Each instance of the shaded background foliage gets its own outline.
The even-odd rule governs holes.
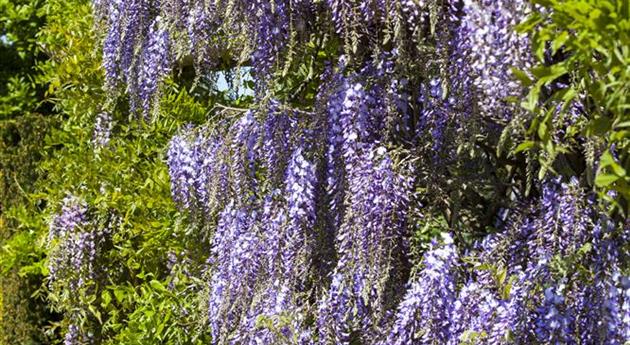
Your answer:
[[[0,342],[30,344],[48,342],[43,329],[52,320],[59,318],[46,307],[45,298],[39,291],[44,279],[39,266],[34,265],[45,257],[44,252],[35,245],[39,233],[47,227],[39,214],[46,208],[46,201],[31,194],[35,193],[37,180],[45,176],[37,168],[44,156],[44,137],[49,130],[57,124],[51,104],[44,102],[46,85],[38,82],[37,65],[45,61],[47,56],[38,48],[36,35],[46,22],[45,5],[43,1],[2,1],[0,5],[0,107],[0,188],[0,235],[3,249],[0,279],[0,324]]]
[[[0,343],[59,343],[81,333],[84,342],[136,344],[159,343],[185,344],[210,342],[211,329],[207,326],[207,261],[217,220],[185,212],[171,197],[171,183],[166,158],[170,140],[188,125],[230,123],[248,108],[266,112],[272,101],[233,91],[240,81],[257,94],[266,89],[286,106],[314,112],[329,95],[318,98],[319,90],[336,82],[329,71],[345,74],[349,81],[378,86],[378,78],[366,73],[353,79],[371,61],[395,62],[394,73],[409,76],[407,84],[397,86],[412,99],[422,99],[423,109],[411,109],[416,113],[444,106],[445,82],[451,71],[440,70],[437,61],[455,59],[454,52],[439,47],[441,22],[446,22],[439,9],[450,2],[432,1],[423,24],[416,24],[412,13],[402,9],[386,21],[350,22],[341,1],[325,2],[338,10],[332,21],[326,16],[308,17],[325,5],[320,1],[302,13],[311,28],[275,33],[270,42],[262,42],[237,24],[258,25],[235,8],[215,37],[203,36],[203,27],[189,39],[210,40],[206,50],[191,54],[182,46],[172,46],[169,66],[158,66],[160,82],[139,88],[130,77],[112,80],[102,55],[107,53],[107,16],[100,12],[97,4],[82,0],[23,1],[1,2],[0,77],[1,169]],[[630,10],[626,1],[532,1],[548,9],[533,12],[519,28],[531,36],[533,63],[513,72],[530,94],[512,98],[514,118],[495,115],[432,122],[411,143],[409,133],[391,131],[402,148],[401,156],[414,156],[417,203],[423,205],[422,215],[411,213],[410,253],[401,276],[431,276],[432,271],[423,271],[423,253],[439,245],[428,240],[445,231],[453,232],[459,248],[475,250],[474,242],[504,228],[521,229],[522,224],[546,214],[536,204],[556,202],[542,183],[546,176],[577,177],[584,188],[600,192],[592,203],[606,210],[619,229],[627,229],[630,158],[628,154],[628,34]],[[53,249],[65,240],[49,238],[49,227],[70,195],[88,204],[83,229],[106,229],[96,261],[97,276],[76,292],[68,288],[69,282],[82,277],[71,272],[61,283],[50,283],[49,261],[61,258]],[[500,288],[508,289],[507,273],[487,262],[482,263]],[[452,244],[447,240],[447,252],[432,252],[424,260],[454,260]],[[238,80],[241,66],[250,66],[259,84]],[[407,292],[451,289],[429,279],[425,286],[415,286]],[[185,21],[148,25],[141,36],[161,28],[180,25]],[[228,91],[217,90],[220,73],[235,83]],[[401,328],[387,340],[403,342],[405,324],[397,324]],[[129,63],[140,76],[144,57]],[[562,122],[574,111],[584,114],[579,121]],[[420,312],[403,302],[399,314]],[[342,72],[334,68],[342,56],[349,58]],[[559,258],[553,269],[563,271],[569,263]],[[501,244],[488,250],[500,257]],[[471,343],[484,334],[468,334]],[[434,322],[429,311],[419,317]],[[467,108],[448,109],[460,115]],[[145,47],[141,39],[130,48]],[[428,118],[439,119],[435,114],[421,113]],[[504,216],[508,208],[517,218]],[[401,12],[412,19],[404,23]],[[368,34],[378,27],[376,38]],[[399,56],[387,56],[395,48]],[[498,242],[510,246],[509,238]]]

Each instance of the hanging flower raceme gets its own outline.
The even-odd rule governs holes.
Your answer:
[[[231,154],[229,164],[230,175],[232,179],[231,184],[233,193],[237,198],[236,202],[241,202],[240,200],[247,202],[254,199],[258,189],[258,183],[256,177],[256,163],[259,158],[260,132],[260,123],[255,119],[253,111],[248,111],[230,128],[231,140],[230,144]]]
[[[52,291],[57,284],[67,284],[73,289],[81,288],[94,277],[94,263],[96,252],[95,234],[89,231],[90,223],[87,215],[88,211],[86,203],[77,197],[70,195],[64,198],[62,208],[59,214],[54,217],[49,227],[49,242],[58,241],[49,260],[49,281]]]
[[[79,318],[79,311],[87,312],[90,297],[97,293],[101,279],[108,268],[99,267],[98,259],[111,232],[110,224],[102,227],[90,217],[87,204],[81,199],[73,195],[69,195],[64,198],[60,212],[54,216],[50,224],[49,233],[49,240],[50,252],[48,265],[49,275],[48,280],[50,291],[57,296],[59,305],[65,307],[70,316],[71,323],[65,336],[64,344],[91,344],[95,340],[92,333],[81,331],[77,325]]]
[[[376,85],[368,90],[361,81],[355,81],[353,77],[345,77],[340,74],[335,74],[330,82],[320,90],[320,94],[324,95],[326,107],[325,111],[327,128],[326,175],[326,190],[328,195],[330,212],[330,225],[335,232],[339,227],[344,216],[344,204],[346,179],[350,171],[358,167],[363,145],[372,145],[383,139],[384,120],[389,113],[384,105],[386,93]]]
[[[422,106],[422,109],[416,130],[420,134],[428,132],[433,141],[432,150],[438,153],[443,147],[446,140],[446,133],[450,118],[449,114],[451,113],[453,106],[455,102],[453,98],[446,98],[443,89],[443,81],[437,78],[434,78],[421,88],[420,93],[419,102]]]
[[[263,124],[263,144],[262,148],[263,164],[267,171],[267,179],[274,185],[279,185],[285,177],[286,165],[290,151],[292,128],[295,127],[295,121],[291,119],[288,112],[279,109],[279,102],[272,100],[269,105],[267,116]]]
[[[456,296],[456,291],[458,259],[458,254],[452,239],[450,235],[444,235],[441,245],[436,241],[432,242],[432,247],[425,255],[423,261],[423,269],[411,285],[399,307],[392,330],[387,340],[386,344],[418,344],[447,343],[451,336],[450,330],[452,317],[456,316],[453,312]]]
[[[186,210],[195,216],[198,220],[213,219],[227,203],[231,181],[228,176],[229,170],[227,159],[229,148],[219,134],[208,128],[193,129],[191,126],[187,126],[171,139],[167,152],[167,162],[171,184],[171,192],[173,199],[182,210]]]
[[[179,206],[185,209],[192,207],[192,201],[194,197],[194,193],[193,184],[197,173],[195,169],[195,158],[193,155],[192,145],[187,138],[186,133],[182,133],[173,137],[170,142],[167,154],[167,163],[169,170],[172,197]]]
[[[253,1],[251,4],[251,10],[254,15],[254,19],[251,24],[254,26],[250,29],[255,35],[255,48],[252,55],[252,63],[257,74],[264,78],[268,76],[277,59],[279,54],[284,48],[289,39],[288,35],[289,19],[291,9],[289,1],[282,0],[278,1]]]
[[[99,6],[103,6],[107,5],[106,11],[107,15],[106,19],[108,23],[106,36],[103,43],[103,66],[105,70],[105,84],[108,89],[114,89],[120,81],[121,75],[121,70],[119,54],[121,47],[121,34],[124,16],[125,6],[123,0],[110,0],[103,4],[98,4]]]
[[[441,37],[450,41],[442,45],[451,51],[449,58],[450,89],[454,91],[454,97],[457,101],[456,108],[466,116],[472,116],[471,110],[478,107],[481,116],[498,119],[499,122],[510,121],[516,108],[506,102],[507,97],[522,96],[524,91],[510,71],[512,67],[524,69],[531,66],[531,57],[529,53],[529,43],[527,37],[516,32],[514,27],[526,17],[531,8],[526,1],[514,1],[506,2],[486,0],[466,0],[461,9],[453,5],[450,9],[450,18],[453,34],[451,38],[445,35]]]
[[[555,344],[556,343],[565,343],[569,340],[569,336],[572,332],[572,327],[573,321],[565,310],[564,297],[556,291],[555,287],[550,287],[544,290],[544,303],[537,310],[536,334],[540,342]]]
[[[298,148],[293,154],[288,164],[285,192],[287,200],[287,224],[284,234],[284,241],[281,255],[283,275],[288,282],[299,289],[304,282],[311,264],[309,261],[312,250],[312,244],[308,234],[313,231],[316,219],[316,193],[315,189],[318,185],[316,174],[316,166],[304,158],[302,150]]]
[[[355,336],[364,339],[374,339],[386,316],[387,304],[394,300],[403,283],[399,274],[405,268],[396,254],[404,251],[401,241],[405,237],[406,221],[405,215],[410,199],[410,181],[406,171],[402,173],[395,170],[392,161],[384,147],[372,149],[368,148],[357,154],[358,160],[348,174],[348,197],[345,217],[337,235],[337,252],[340,257],[333,272],[331,286],[327,295],[320,303],[320,317],[318,324],[322,343],[349,344]]]
[[[275,343],[293,343],[290,340],[310,331],[304,327],[304,309],[305,303],[302,296],[307,293],[306,285],[311,269],[313,253],[313,236],[316,217],[315,210],[316,197],[315,192],[317,185],[315,166],[303,157],[302,148],[298,148],[292,155],[287,167],[285,192],[286,198],[284,203],[276,199],[280,196],[277,190],[267,197],[264,203],[262,219],[260,227],[265,230],[261,259],[264,263],[257,289],[260,293],[253,298],[248,315],[243,322],[239,338],[244,342],[261,341],[266,344]],[[267,327],[256,327],[261,319],[270,320],[272,327],[281,330],[280,337]],[[289,324],[280,322],[281,317],[291,315],[294,320]]]
[[[151,25],[147,35],[146,45],[143,49],[141,68],[138,76],[139,80],[137,83],[138,91],[131,90],[131,97],[138,97],[142,105],[142,112],[145,117],[148,116],[152,104],[156,103],[154,100],[160,80],[170,73],[171,68],[170,47],[170,35],[163,22],[160,16],[157,16]],[[133,82],[128,86],[136,85]]]
[[[208,313],[214,344],[226,343],[231,338],[239,323],[241,318],[245,316],[254,293],[254,288],[261,265],[262,248],[256,224],[255,226],[257,214],[229,203],[221,214],[213,242],[211,261],[213,268],[213,274],[210,283],[210,292]]]

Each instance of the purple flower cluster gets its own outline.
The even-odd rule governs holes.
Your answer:
[[[208,314],[214,342],[218,343],[223,339],[230,339],[248,308],[253,296],[255,286],[261,266],[260,262],[261,242],[256,224],[256,213],[242,208],[236,208],[234,204],[229,204],[220,216],[213,243],[211,262],[214,267],[210,287]]]
[[[279,53],[283,50],[289,39],[289,34],[288,30],[290,18],[290,1],[283,0],[273,1],[258,0],[251,2],[250,9],[254,14],[254,18],[251,24],[250,32],[255,34],[255,39],[254,50],[251,58],[256,74],[263,79],[270,74],[278,58]]]
[[[554,287],[545,288],[544,295],[544,301],[543,305],[537,308],[536,328],[535,331],[539,341],[543,343],[566,343],[571,332],[572,321],[565,311],[564,298],[560,291],[556,291]]]
[[[308,236],[308,232],[313,229],[316,221],[315,189],[318,183],[314,164],[304,158],[301,148],[297,148],[292,156],[287,169],[285,193],[287,201],[287,224],[283,236],[283,247],[281,251],[281,257],[283,276],[290,279],[285,282],[300,288],[307,274],[307,270],[310,266],[309,255],[312,251]]]
[[[622,344],[628,340],[627,312],[629,278],[620,273],[620,233],[610,224],[586,225],[585,220],[592,219],[592,207],[575,180],[568,183],[548,182],[540,202],[534,202],[531,214],[518,216],[527,218],[510,224],[504,233],[488,237],[460,260],[452,239],[448,235],[441,246],[434,244],[424,257],[422,270],[415,279],[401,303],[387,339],[378,344],[452,344],[471,343],[512,344],[567,344],[590,343]],[[558,267],[558,261],[567,257],[577,258],[567,272]],[[515,260],[511,258],[512,253],[523,251],[530,253]]]
[[[120,50],[121,35],[124,7],[124,2],[121,0],[113,0],[111,1],[107,1],[107,11],[108,31],[103,43],[103,66],[105,70],[105,78],[107,88],[112,89],[116,87],[120,81],[120,63],[118,54]]]
[[[92,334],[83,334],[78,326],[74,324],[70,324],[68,327],[68,330],[65,335],[63,345],[81,345],[94,344],[95,342],[94,338]]]
[[[112,117],[110,113],[106,112],[102,112],[97,115],[94,128],[92,142],[98,147],[104,147],[108,145],[110,140],[112,130],[114,125]]]
[[[170,55],[170,36],[168,30],[165,28],[159,15],[154,20],[147,34],[146,45],[143,49],[141,67],[138,77],[138,85],[139,89],[137,95],[142,102],[142,112],[145,117],[148,116],[150,108],[154,101],[153,100],[157,90],[159,80],[170,73],[171,66]],[[132,96],[136,95],[133,91]]]
[[[443,83],[439,78],[434,78],[421,88],[419,102],[422,106],[420,117],[416,128],[418,133],[429,132],[433,142],[432,150],[438,153],[442,148],[446,139],[446,130],[449,123],[449,114],[453,111],[455,100],[452,98],[445,99],[443,89]]]
[[[321,338],[331,342],[348,344],[352,339],[352,333],[359,332],[364,338],[374,337],[386,314],[385,304],[390,298],[391,290],[403,284],[395,274],[401,267],[394,253],[404,250],[400,239],[405,237],[405,216],[409,202],[410,188],[409,177],[394,170],[393,163],[383,146],[371,150],[367,149],[358,155],[357,166],[347,174],[347,198],[346,213],[336,237],[339,258],[332,274],[332,283],[328,294],[320,303],[320,318],[318,322]]]
[[[255,175],[257,162],[259,159],[260,131],[260,123],[255,119],[253,111],[248,111],[229,129],[232,134],[230,145],[232,156],[229,163],[230,174],[232,178],[232,187],[234,195],[238,196],[237,202],[243,201],[248,202],[254,198],[258,188],[257,180]]]
[[[454,312],[459,305],[455,303],[457,296],[456,288],[458,261],[458,254],[450,235],[445,235],[440,246],[434,241],[431,248],[425,255],[423,261],[423,269],[411,285],[399,306],[395,321],[386,343],[395,345],[410,344],[430,344],[437,343],[446,344],[451,338],[451,325],[455,319],[463,316]],[[476,292],[469,286],[461,291],[465,295]]]
[[[151,8],[153,4],[148,0],[133,0],[129,1],[109,0],[99,5],[104,8],[106,14],[107,30],[103,44],[103,66],[105,70],[106,87],[111,91],[117,89],[122,82],[126,84],[132,112],[140,110],[147,117],[160,80],[170,73],[170,35],[166,25],[159,15],[151,19]]]
[[[167,162],[171,184],[171,190],[173,198],[180,208],[189,210],[196,214],[204,214],[215,215],[222,210],[226,202],[229,185],[228,176],[229,169],[228,164],[224,159],[229,149],[219,135],[205,133],[204,129],[193,131],[190,127],[186,127],[182,132],[172,138],[167,151]]]
[[[82,297],[86,294],[95,293],[101,274],[107,268],[99,267],[98,259],[103,245],[111,232],[110,225],[100,228],[96,222],[89,216],[87,203],[75,196],[69,194],[63,201],[60,212],[53,217],[50,226],[49,239],[50,253],[48,259],[48,267],[49,273],[48,280],[50,291],[57,296],[60,305],[67,309],[71,319],[75,319],[78,310],[87,310]],[[94,340],[90,333],[83,333],[76,324],[71,324],[65,336],[64,344],[91,344]]]
[[[291,138],[291,128],[295,126],[294,120],[292,120],[288,113],[279,109],[279,103],[274,100],[270,101],[267,117],[263,124],[263,142],[262,146],[263,164],[267,171],[267,179],[276,185],[283,179],[290,151],[289,147]]]
[[[83,226],[87,221],[87,211],[88,213],[87,205],[83,200],[73,195],[68,195],[63,199],[62,206],[60,213],[54,216],[49,227],[49,241],[53,240],[56,237],[62,236],[74,232],[76,228]]]
[[[203,73],[206,68],[217,63],[211,58],[220,54],[220,48],[225,45],[217,41],[217,39],[212,37],[212,34],[220,32],[222,20],[217,14],[223,10],[217,2],[195,1],[186,6],[178,6],[181,12],[176,16],[169,17],[176,25],[184,23],[188,39],[190,51],[195,60],[195,67],[198,73]]]
[[[455,306],[452,334],[452,343],[475,339],[501,344],[515,343],[519,344],[532,343],[550,344],[597,343],[621,344],[627,339],[619,330],[618,322],[623,316],[617,281],[623,280],[619,270],[619,234],[612,229],[602,230],[601,225],[592,223],[594,208],[584,194],[575,179],[567,183],[551,181],[546,184],[540,201],[533,202],[531,214],[519,216],[526,218],[509,224],[507,231],[484,242],[471,257],[477,263],[469,275],[471,280],[460,290]],[[566,272],[558,263],[568,257],[575,258]]]
[[[262,268],[258,284],[260,293],[252,299],[249,311],[239,331],[240,338],[245,343],[260,343],[265,344],[278,343],[310,332],[303,325],[303,304],[299,296],[305,292],[305,285],[312,259],[311,241],[313,237],[309,234],[315,222],[315,198],[314,191],[316,184],[314,166],[302,156],[301,149],[297,149],[292,156],[287,172],[286,193],[286,200],[279,199],[280,191],[276,190],[265,198],[260,226],[264,231],[262,235],[263,243],[259,257]],[[268,325],[260,325],[260,319],[271,320],[271,330]],[[282,317],[291,316],[291,322],[282,321]],[[274,329],[280,331],[280,338]]]
[[[57,283],[69,285],[72,290],[81,288],[95,278],[95,265],[97,246],[97,234],[91,229],[92,225],[87,218],[87,206],[73,196],[68,196],[64,201],[61,212],[52,220],[49,236],[51,243],[56,243],[52,249],[52,253],[49,259],[49,281],[52,291]]]
[[[506,102],[506,97],[522,95],[523,90],[511,73],[511,66],[523,69],[531,66],[531,58],[529,52],[529,43],[527,37],[515,32],[514,27],[524,19],[530,9],[530,5],[521,0],[506,2],[487,0],[464,1],[461,10],[452,4],[449,14],[453,33],[452,37],[443,36],[447,41],[442,46],[450,51],[449,62],[450,81],[458,102],[458,109],[466,115],[471,116],[472,104],[477,106],[481,115],[505,121],[511,120],[513,109]]]
[[[167,153],[167,164],[169,167],[169,172],[171,184],[171,190],[173,198],[180,207],[187,208],[192,208],[191,200],[195,196],[191,195],[196,192],[192,188],[194,183],[196,172],[195,166],[196,160],[193,154],[192,144],[189,142],[187,137],[183,135],[176,135],[171,139]]]
[[[272,325],[281,329],[285,337],[301,336],[309,331],[302,326],[300,311],[304,303],[297,298],[305,291],[313,255],[312,244],[317,218],[316,210],[318,181],[316,164],[308,158],[313,154],[304,140],[309,135],[289,136],[294,114],[280,112],[278,103],[272,102],[267,112],[247,111],[231,125],[213,129],[207,128],[193,129],[188,127],[172,139],[167,154],[173,197],[183,210],[187,210],[213,223],[213,215],[217,213],[210,263],[212,270],[209,286],[210,293],[208,313],[214,339],[218,342],[231,341],[242,343],[271,343],[278,341],[276,333],[259,325],[261,319],[272,319]],[[287,312],[295,317],[289,325],[280,321]],[[262,122],[257,119],[256,115],[267,116]],[[268,174],[259,173],[262,167]],[[293,129],[300,133],[303,129]]]
[[[389,113],[385,105],[388,95],[378,84],[367,89],[358,76],[343,77],[341,70],[331,78],[332,80],[325,84],[320,93],[325,97],[324,102],[326,108],[324,122],[327,128],[326,137],[326,191],[328,195],[332,229],[336,231],[340,226],[344,216],[344,201],[348,175],[359,165],[361,154],[370,152],[371,148],[384,138],[384,125],[386,117]],[[364,69],[365,75],[371,76],[371,73]]]

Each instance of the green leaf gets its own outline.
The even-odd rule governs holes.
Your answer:
[[[611,129],[612,123],[610,119],[604,116],[600,116],[593,119],[589,122],[587,129],[587,135],[603,136]]]
[[[168,291],[164,286],[162,283],[157,280],[151,280],[150,282],[150,286],[155,290],[160,292],[164,292]]]
[[[110,293],[107,291],[103,291],[102,295],[101,293],[102,301],[101,305],[103,308],[107,308],[107,307],[111,302],[112,298]]]
[[[89,311],[96,317],[99,322],[100,323],[102,324],[101,314],[93,305],[89,305],[88,308]]]
[[[534,147],[535,146],[535,142],[533,141],[525,141],[520,144],[515,148],[514,153],[518,153],[524,151],[526,151]]]
[[[549,129],[546,122],[543,121],[542,123],[541,121],[538,127],[537,132],[539,138],[544,141],[547,141],[550,135],[549,133]]]
[[[113,290],[114,294],[114,295],[118,303],[122,303],[123,299],[124,300],[126,293],[123,289],[117,288]]]
[[[598,187],[603,188],[608,186],[617,181],[620,177],[616,175],[612,174],[604,173],[600,173],[596,176],[595,181],[595,185]]]
[[[557,52],[559,48],[563,46],[569,37],[569,35],[567,31],[562,31],[552,42],[551,48],[554,55]]]
[[[532,86],[533,82],[529,77],[526,72],[517,68],[511,68],[511,71],[514,76],[520,81],[523,86],[527,87]]]

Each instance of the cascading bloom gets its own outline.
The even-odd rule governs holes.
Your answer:
[[[89,219],[87,203],[74,195],[68,195],[63,201],[60,213],[55,216],[50,224],[49,237],[49,242],[52,246],[49,261],[49,281],[51,290],[55,291],[57,284],[69,285],[73,289],[78,289],[89,283],[93,283],[96,278],[97,258],[99,248],[111,232],[110,226],[106,226],[101,229]]]
[[[300,286],[299,282],[303,282],[310,266],[309,255],[312,250],[308,233],[314,228],[316,217],[316,208],[315,190],[317,186],[315,165],[304,158],[302,150],[298,148],[293,154],[288,164],[285,192],[287,200],[287,224],[284,233],[284,240],[281,257],[283,265],[283,275],[288,282]]]
[[[171,191],[173,199],[182,209],[191,209],[194,190],[192,189],[194,182],[196,173],[192,146],[184,132],[173,137],[170,142],[167,153],[167,164],[169,168],[169,173],[171,185]]]
[[[51,292],[59,296],[69,315],[70,324],[64,338],[64,344],[68,345],[81,344],[93,344],[95,339],[89,328],[80,329],[77,322],[79,312],[88,312],[83,299],[68,298],[64,293],[68,291],[79,292],[89,295],[98,294],[98,290],[107,268],[99,266],[99,260],[104,245],[111,234],[112,218],[102,227],[90,216],[87,203],[82,199],[73,195],[68,195],[63,200],[60,212],[54,216],[50,224],[49,235],[49,241],[50,251],[48,259],[48,283]]]
[[[402,249],[400,240],[405,236],[405,213],[409,204],[410,182],[408,177],[395,171],[392,160],[383,146],[373,149],[367,149],[357,156],[356,166],[348,172],[348,203],[346,209],[346,215],[337,235],[337,251],[340,256],[332,275],[332,282],[327,295],[320,303],[320,316],[318,323],[322,343],[350,344],[354,333],[360,333],[363,340],[379,335],[377,331],[386,315],[385,302],[391,298],[392,290],[401,285],[396,276],[396,270],[401,269],[400,263],[393,253]]]
[[[263,141],[262,148],[263,164],[267,171],[267,179],[273,184],[280,184],[285,177],[286,165],[290,153],[291,135],[294,124],[287,111],[283,111],[279,109],[279,101],[271,100],[268,107],[267,116],[263,124]]]
[[[209,53],[213,47],[210,42],[212,42],[211,33],[217,30],[219,24],[215,14],[217,10],[214,3],[208,3],[204,1],[195,1],[190,7],[188,13],[178,16],[186,25],[187,33],[190,45],[190,49],[195,59],[196,68],[200,71],[211,63]]]
[[[184,128],[170,143],[167,156],[173,198],[179,207],[204,220],[213,229],[208,314],[214,343],[255,344],[312,343],[317,336],[320,343],[447,344],[474,342],[493,344],[569,343],[622,344],[630,338],[630,281],[624,268],[629,232],[610,225],[577,180],[545,182],[539,196],[517,201],[513,219],[497,221],[499,233],[481,240],[461,258],[451,236],[433,244],[404,294],[407,272],[405,241],[413,171],[393,158],[398,149],[413,151],[418,146],[397,137],[403,131],[427,132],[433,140],[432,150],[442,152],[455,132],[465,132],[472,128],[497,134],[518,112],[505,98],[522,96],[523,90],[511,74],[510,67],[525,69],[530,66],[529,40],[513,30],[532,7],[525,1],[325,0],[255,0],[198,1],[176,0],[95,0],[107,28],[102,48],[107,90],[112,91],[125,82],[133,109],[148,115],[158,95],[160,82],[171,70],[172,57],[188,46],[198,67],[213,64],[215,50],[243,51],[237,62],[251,64],[258,82],[267,82],[281,66],[283,53],[303,46],[297,40],[314,36],[304,20],[330,14],[336,35],[328,31],[325,45],[343,44],[345,56],[329,81],[321,89],[311,118],[300,118],[271,100],[265,114],[248,110],[229,127],[211,134],[209,128]],[[101,237],[91,230],[85,203],[69,197],[51,224],[49,237],[57,244],[50,257],[51,283],[67,279],[72,289],[89,284]],[[435,43],[436,53],[420,78],[399,79],[399,69],[416,67],[395,65],[394,60],[409,62],[409,51]],[[93,142],[105,147],[109,139],[107,116],[98,116]],[[366,56],[380,56],[370,66],[351,73]],[[575,121],[584,110],[579,102],[572,106],[569,121]],[[73,323],[66,334],[69,343],[77,340],[78,329]],[[302,51],[286,58],[289,73]],[[323,246],[334,247],[328,256],[316,259]],[[313,269],[315,259],[328,263],[329,268]],[[392,136],[388,125],[406,124]],[[436,19],[446,30],[433,34]],[[373,45],[392,50],[387,53],[368,48]],[[325,19],[312,27],[325,30]],[[262,328],[260,318],[272,320]],[[431,42],[419,42],[424,34]],[[308,326],[315,320],[317,332]]]
[[[537,315],[535,332],[540,342],[553,344],[560,343],[567,343],[569,340],[569,336],[573,331],[571,326],[573,321],[565,310],[564,298],[555,287],[550,287],[544,290],[544,304],[537,309]]]
[[[478,107],[481,115],[501,121],[508,121],[512,118],[514,107],[510,107],[506,102],[506,97],[522,95],[523,89],[511,74],[511,66],[524,69],[531,66],[531,56],[529,52],[529,43],[527,37],[515,32],[514,27],[524,19],[530,9],[526,1],[521,0],[505,2],[489,0],[465,0],[461,9],[452,4],[450,10],[450,22],[452,22],[454,34],[444,46],[450,49],[450,82],[457,97],[457,108],[470,117],[473,104]]]
[[[87,211],[88,213],[87,205],[83,200],[73,195],[68,195],[63,199],[60,213],[54,216],[49,228],[49,240],[70,233],[74,232],[76,228],[84,225],[87,221]]]
[[[246,203],[253,199],[258,189],[258,183],[256,177],[256,162],[259,158],[260,130],[260,125],[254,117],[254,111],[248,111],[230,128],[231,138],[230,146],[231,152],[231,156],[229,162],[229,170],[232,178],[231,184],[233,195],[239,197],[234,201],[244,200]]]
[[[434,78],[428,82],[428,85],[424,85],[420,92],[419,102],[423,105],[419,120],[417,124],[417,128],[418,134],[428,130],[433,140],[433,151],[440,152],[446,138],[445,132],[447,127],[450,113],[455,102],[452,98],[444,99],[444,93],[442,89],[443,83],[440,79]]]
[[[291,339],[310,331],[303,326],[303,320],[300,316],[302,309],[299,294],[306,293],[305,284],[310,270],[312,258],[312,232],[316,218],[315,208],[316,200],[315,190],[317,186],[315,165],[304,158],[302,148],[298,148],[293,153],[287,167],[285,192],[286,200],[284,204],[274,200],[278,193],[274,193],[265,199],[261,228],[266,229],[266,240],[263,244],[261,259],[264,267],[259,281],[261,294],[254,297],[240,334],[240,340],[253,339],[266,344],[283,342],[268,329],[256,329],[256,320],[261,317],[273,319],[275,327],[279,327],[284,338]],[[278,317],[288,314],[295,316],[291,324],[279,325]]]
[[[146,118],[149,114],[150,107],[154,103],[153,99],[157,91],[159,81],[164,77],[169,74],[171,69],[170,54],[170,35],[168,31],[165,27],[160,16],[157,16],[151,25],[147,35],[146,44],[143,51],[142,58],[141,69],[139,73],[138,89],[137,93],[133,91],[131,97],[138,97],[142,105],[142,113]]]
[[[213,219],[220,213],[227,202],[230,183],[228,176],[229,168],[226,158],[228,154],[229,148],[222,137],[208,128],[202,128],[195,130],[190,126],[186,126],[170,140],[166,156],[166,160],[169,170],[172,197],[180,209],[189,211],[200,220],[204,218]]]
[[[213,243],[211,261],[213,268],[213,274],[210,283],[210,291],[208,313],[214,344],[219,344],[230,338],[238,325],[241,318],[246,312],[254,293],[254,288],[261,265],[260,258],[262,248],[255,224],[257,214],[229,203],[220,216]]]
[[[107,2],[107,14],[108,30],[103,43],[103,65],[105,72],[106,87],[110,89],[114,89],[120,81],[120,62],[118,54],[119,54],[121,38],[121,29],[123,20],[124,2],[121,0],[112,0]],[[100,5],[104,6],[105,4]]]
[[[290,2],[285,0],[273,1],[253,1],[250,6],[254,15],[253,26],[250,30],[255,34],[255,49],[252,55],[252,62],[256,73],[264,80],[269,74],[278,57],[278,55],[284,48],[289,38],[288,34]]]
[[[348,175],[352,169],[357,167],[363,144],[374,145],[381,139],[384,119],[387,112],[382,99],[387,93],[375,86],[367,90],[363,83],[359,81],[353,81],[353,77],[346,78],[339,74],[334,74],[332,80],[320,93],[328,93],[325,112],[326,116],[325,121],[327,127],[326,138],[326,190],[330,210],[329,215],[329,223],[332,235],[338,230],[344,217],[345,211],[344,201]],[[364,152],[370,152],[367,148]]]
[[[453,313],[456,297],[456,287],[458,260],[458,254],[451,235],[445,234],[440,245],[437,241],[432,241],[432,247],[425,255],[423,261],[423,269],[411,285],[405,296],[400,304],[393,327],[386,343],[391,345],[447,343],[451,336],[450,329],[453,317],[460,317]]]

